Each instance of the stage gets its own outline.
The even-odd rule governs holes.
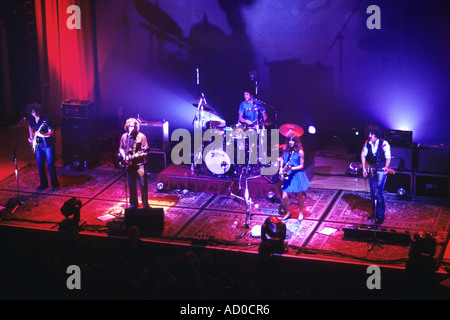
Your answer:
[[[368,265],[378,265],[394,288],[403,277],[410,250],[410,240],[418,231],[430,232],[437,241],[435,257],[438,267],[437,273],[442,281],[447,278],[449,259],[448,247],[450,218],[450,207],[447,199],[415,198],[400,200],[393,194],[387,194],[386,221],[373,232],[373,220],[366,219],[371,210],[368,192],[345,187],[353,184],[356,178],[334,175],[342,181],[343,188],[322,188],[325,178],[320,172],[323,159],[316,157],[316,168],[319,172],[311,178],[312,187],[305,195],[305,213],[303,221],[298,221],[295,215],[283,223],[287,226],[284,250],[275,253],[276,261],[290,267],[289,277],[282,277],[285,282],[295,270],[306,269],[303,276],[328,281],[330,291],[333,281],[340,279],[335,286],[341,286],[344,278],[349,288],[354,286],[370,295],[375,294],[364,289]],[[279,213],[280,200],[278,194],[269,200],[267,191],[277,191],[277,185],[262,177],[254,178],[249,186],[249,194],[253,203],[249,212],[242,200],[230,195],[229,188],[239,194],[239,179],[235,177],[216,177],[206,172],[192,175],[188,166],[172,165],[161,172],[149,175],[149,201],[151,208],[164,208],[164,225],[159,236],[143,236],[133,233],[147,249],[165,256],[170,252],[184,252],[200,250],[221,257],[224,266],[244,263],[260,257],[261,225],[270,217],[282,217]],[[65,202],[73,197],[79,198],[82,203],[79,239],[88,243],[87,247],[92,250],[106,241],[127,241],[131,236],[125,225],[124,215],[127,204],[125,180],[122,170],[111,163],[104,163],[92,169],[80,170],[69,167],[57,166],[61,189],[36,191],[38,176],[36,165],[32,161],[18,169],[18,189],[14,172],[0,182],[0,224],[4,241],[12,246],[5,251],[20,247],[26,252],[37,245],[40,237],[57,237],[64,217],[59,210]],[[32,242],[14,241],[11,233],[20,234],[22,230]],[[358,298],[357,290],[341,298]],[[298,285],[304,286],[306,280],[297,274]],[[339,290],[334,287],[332,298],[339,297]],[[158,183],[164,183],[164,189],[158,190]],[[384,297],[391,297],[392,291],[386,292]],[[394,291],[401,298],[405,294]],[[245,269],[246,273],[252,273],[252,269]],[[251,217],[248,227],[246,217]],[[375,233],[378,242],[373,242]],[[18,197],[21,204],[16,207]],[[290,283],[294,288],[297,283]],[[309,289],[316,285],[311,283]],[[352,283],[358,279],[358,284]]]

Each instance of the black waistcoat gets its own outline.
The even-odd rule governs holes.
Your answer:
[[[379,139],[377,152],[375,155],[373,152],[372,145],[367,140],[367,145],[368,153],[366,157],[367,162],[372,166],[376,167],[377,168],[382,168],[385,166],[386,162],[385,154],[382,148],[384,141],[385,140]]]

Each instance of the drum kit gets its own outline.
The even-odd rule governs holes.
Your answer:
[[[269,122],[259,121],[253,126],[241,122],[228,126],[221,120],[212,120],[212,116],[216,114],[213,109],[207,105],[203,95],[198,104],[192,104],[198,109],[193,121],[194,129],[201,129],[203,138],[206,130],[211,130],[214,141],[207,141],[206,147],[202,138],[202,146],[197,150],[194,150],[193,159],[191,166],[191,173],[205,173],[218,177],[238,178],[238,189],[234,188],[235,182],[232,182],[229,187],[229,195],[234,198],[241,200],[245,203],[246,211],[246,218],[245,227],[248,229],[251,215],[251,207],[253,203],[249,193],[248,184],[248,180],[255,179],[261,177],[260,170],[262,166],[271,166],[266,163],[267,150],[259,150],[260,146],[260,139],[264,139],[270,130],[264,130],[273,124]],[[286,137],[296,135],[300,137],[304,132],[300,126],[292,124],[284,124],[279,129],[279,133]],[[278,150],[280,154],[283,152],[284,146],[277,144]],[[210,117],[210,121],[205,121],[204,112],[208,113]],[[272,182],[272,177],[262,176],[270,182]],[[203,164],[208,168],[206,173]],[[254,157],[257,153],[258,157]],[[233,151],[236,150],[237,154]]]
[[[198,104],[192,104],[197,110],[193,121],[194,129],[202,130],[202,143],[198,150],[194,150],[193,159],[192,163],[194,168],[203,173],[208,173],[215,176],[223,176],[232,177],[238,175],[242,168],[254,174],[259,174],[259,170],[262,165],[267,165],[266,160],[267,150],[259,150],[261,139],[265,139],[270,138],[264,135],[270,135],[270,130],[264,130],[272,126],[271,122],[263,121],[259,121],[254,125],[238,122],[234,124],[227,126],[224,120],[213,120],[213,116],[217,116],[213,108],[206,104],[206,100],[203,94]],[[303,127],[293,124],[283,124],[279,129],[279,133],[285,137],[294,136],[301,137],[304,133]],[[209,129],[211,138],[209,141],[203,141],[204,134]],[[277,144],[280,154],[285,146]],[[204,168],[201,164],[204,162],[208,172],[205,172]],[[205,121],[205,113],[209,115],[209,120]],[[258,155],[258,159],[251,156]]]
[[[214,120],[204,121],[204,117],[199,117],[199,119],[194,121],[194,128],[202,128],[202,137],[206,137],[205,132],[210,129],[209,135],[212,139],[204,138],[210,141],[203,141],[200,149],[194,151],[193,160],[193,166],[202,173],[205,173],[204,167],[200,165],[203,161],[208,173],[214,176],[223,176],[232,177],[238,175],[243,168],[250,169],[252,173],[258,174],[260,166],[265,165],[263,161],[264,152],[259,152],[260,140],[264,138],[267,133],[266,127],[272,124],[268,122],[260,123],[253,126],[240,122],[227,126],[225,122],[221,120]],[[210,108],[202,110],[210,115],[215,115],[214,111]],[[258,160],[256,155],[259,155]]]

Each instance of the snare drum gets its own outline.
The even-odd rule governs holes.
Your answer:
[[[206,167],[214,174],[220,175],[224,175],[228,173],[232,167],[230,158],[224,150],[220,149],[212,149],[205,155],[204,160]]]
[[[224,121],[218,120],[216,121],[210,121],[206,122],[206,129],[216,129],[222,132],[226,125]]]

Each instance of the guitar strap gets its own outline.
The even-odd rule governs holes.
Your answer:
[[[287,161],[285,165],[286,167],[288,165],[291,160],[292,157],[294,153],[294,151],[291,151],[291,152]]]
[[[137,141],[136,137],[134,137],[130,135],[128,135],[127,138],[126,150],[126,154],[134,154],[136,150],[135,151]],[[132,139],[133,143],[133,145],[131,148],[130,143]]]

